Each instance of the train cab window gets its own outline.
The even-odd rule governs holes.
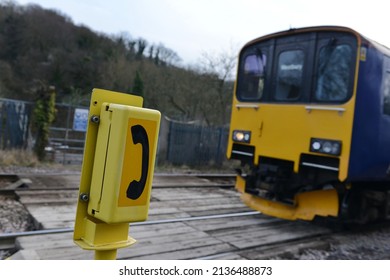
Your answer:
[[[238,99],[245,101],[254,101],[261,100],[263,96],[264,90],[266,66],[267,59],[265,54],[258,50],[256,54],[250,54],[244,57],[243,64],[241,65],[240,76],[238,83]]]
[[[390,71],[386,71],[384,76],[383,89],[383,109],[383,113],[387,115],[390,115]]]
[[[342,101],[346,100],[349,94],[349,89],[351,74],[351,70],[353,58],[353,53],[352,48],[348,45],[339,45],[335,46],[329,44],[320,49],[318,61],[316,86],[315,95],[315,100],[320,101],[329,102]]]
[[[277,67],[276,82],[276,86],[274,98],[279,101],[291,101],[298,100],[301,95],[302,91],[302,83],[304,60],[304,52],[301,50],[287,50],[289,51],[284,51],[279,54],[278,62]]]

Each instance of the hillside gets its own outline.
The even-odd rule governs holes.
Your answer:
[[[44,9],[36,5],[21,6],[10,1],[0,2],[0,97],[33,101],[37,98],[36,92],[40,85],[55,86],[58,102],[87,105],[92,88],[100,88],[129,93],[135,93],[144,96],[146,107],[157,109],[171,118],[184,121],[197,120],[209,125],[222,125],[228,123],[232,86],[232,82],[228,82],[224,77],[210,68],[200,66],[196,69],[184,68],[177,63],[181,60],[175,52],[161,44],[152,44],[143,38],[131,39],[131,32],[114,36],[97,33],[85,26],[76,26],[69,17],[57,11]]]

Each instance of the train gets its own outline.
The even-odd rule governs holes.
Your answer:
[[[390,49],[350,28],[342,26],[311,26],[282,31],[266,35],[249,42],[239,52],[236,78],[233,96],[227,153],[227,159],[238,161],[235,187],[241,194],[241,198],[246,205],[267,215],[283,219],[312,221],[318,218],[357,223],[366,223],[390,217]]]

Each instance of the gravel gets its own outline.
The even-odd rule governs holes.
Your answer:
[[[390,228],[387,224],[380,228],[379,229],[376,225],[374,229],[367,230],[363,229],[361,231],[355,230],[351,232],[345,232],[334,235],[330,241],[329,249],[323,250],[307,249],[294,256],[294,259],[311,260],[385,260],[390,259]]]
[[[18,201],[17,196],[6,192],[6,194],[0,194],[0,234],[36,230],[36,224],[34,220],[23,204]],[[59,173],[68,173],[73,172],[76,170],[80,170],[80,167],[72,166],[67,167],[54,165],[54,166],[27,167],[17,166],[0,166],[0,174],[36,174]],[[0,250],[0,259],[4,259],[13,254],[15,250]],[[0,180],[0,188],[6,187],[10,182],[6,180]]]
[[[13,232],[26,231],[34,229],[33,220],[31,216],[22,204],[18,201],[11,197],[0,196],[0,233],[9,233]]]
[[[5,233],[21,232],[26,231],[34,230],[35,228],[33,219],[29,213],[23,205],[13,197],[6,195],[0,195],[0,234]],[[14,250],[0,250],[0,259],[4,259],[11,255]]]

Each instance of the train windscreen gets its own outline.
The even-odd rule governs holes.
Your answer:
[[[344,103],[352,96],[353,80],[357,50],[357,41],[353,34],[341,32],[312,32],[310,33],[284,36],[257,42],[243,49],[240,56],[236,95],[238,100],[243,102],[308,103]]]

